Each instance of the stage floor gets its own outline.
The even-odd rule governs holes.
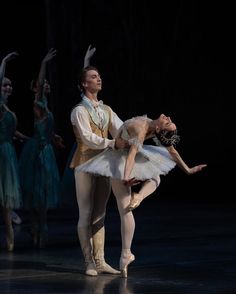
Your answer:
[[[120,294],[153,293],[160,294],[164,293],[183,294],[218,293],[227,294],[236,292],[236,204],[177,203],[163,203],[152,200],[146,200],[141,206],[134,211],[136,222],[136,228],[132,250],[136,257],[135,261],[130,265],[127,279],[114,275],[103,274],[96,277],[89,277],[84,275],[84,264],[76,233],[77,210],[66,209],[49,213],[49,243],[46,249],[32,249],[28,228],[27,216],[19,212],[24,222],[20,225],[15,225],[15,250],[11,253],[6,251],[3,233],[5,228],[0,223],[0,293],[44,294],[99,293]],[[121,245],[118,212],[113,201],[108,207],[106,221],[106,259],[113,267],[118,267]]]

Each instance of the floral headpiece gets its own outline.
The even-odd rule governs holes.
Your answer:
[[[161,144],[162,145],[166,147],[172,146],[176,146],[179,142],[180,141],[180,137],[177,133],[177,130],[173,131],[163,130],[158,133],[156,133],[156,137]]]

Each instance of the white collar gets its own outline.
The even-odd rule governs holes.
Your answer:
[[[95,101],[97,100],[92,100],[85,96],[85,95],[81,98],[84,100],[92,106],[95,107],[95,108],[100,106],[103,105],[103,101],[101,100],[97,101],[99,100]]]

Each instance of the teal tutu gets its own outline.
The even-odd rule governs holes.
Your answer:
[[[15,149],[11,142],[2,142],[0,145],[0,206],[7,208],[13,209],[17,209],[21,207],[22,203],[22,198],[20,186],[18,167],[17,159]]]
[[[19,162],[20,176],[23,194],[23,198],[24,208],[28,209],[32,208],[39,209],[43,207],[48,209],[51,208],[55,208],[58,206],[59,198],[59,188],[60,180],[58,168],[53,148],[50,143],[40,144],[38,140],[34,138],[30,138],[26,143],[22,151]]]

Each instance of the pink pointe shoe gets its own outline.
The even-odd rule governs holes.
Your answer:
[[[121,259],[120,257],[120,265],[121,277],[127,278],[128,274],[128,265],[135,260],[135,256],[133,254],[129,254],[127,258],[122,257]]]
[[[135,209],[139,206],[143,199],[142,198],[140,194],[133,192],[131,198],[128,208],[129,211],[131,211]]]

